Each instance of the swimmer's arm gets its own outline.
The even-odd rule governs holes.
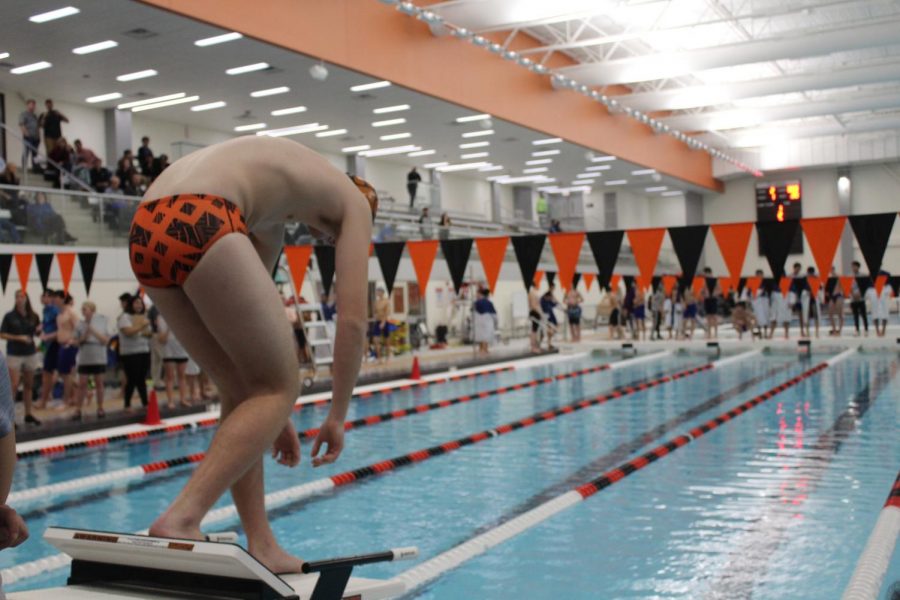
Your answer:
[[[0,505],[5,504],[11,487],[13,475],[16,463],[15,432],[11,431],[10,433],[0,439]]]

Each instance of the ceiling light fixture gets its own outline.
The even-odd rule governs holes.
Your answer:
[[[478,152],[474,153],[462,154],[460,158],[464,160],[470,159],[483,158],[489,156],[489,152]]]
[[[397,125],[406,123],[406,118],[395,118],[397,119],[392,119],[380,121],[373,122],[371,125],[376,128]]]
[[[347,133],[347,129],[335,129],[333,130],[325,131],[314,134],[320,138],[337,136],[339,135],[343,135]]]
[[[489,141],[480,141],[478,142],[473,142],[460,144],[459,147],[461,149],[468,149],[491,146]]]
[[[545,167],[537,167],[535,168],[523,169],[522,172],[528,174],[540,173],[547,172],[549,168]]]
[[[617,160],[617,156],[608,155],[604,156],[592,156],[590,160],[593,162],[606,162],[613,161]]]
[[[234,127],[234,131],[238,132],[251,131],[262,129],[266,127],[266,123],[261,122],[259,123],[250,124],[238,126]]]
[[[682,191],[666,191],[661,194],[662,196],[669,197],[680,196],[684,194],[684,192]]]
[[[423,168],[429,168],[427,169],[441,167],[449,165],[449,163],[445,161],[443,162],[427,163],[423,165]]]
[[[387,135],[380,136],[380,140],[385,141],[395,140],[400,139],[404,139],[412,137],[412,133],[404,132],[403,133],[399,133]]]
[[[548,138],[544,139],[536,140],[532,141],[532,145],[544,145],[557,144],[563,141],[561,138]]]
[[[204,47],[223,43],[240,39],[244,36],[237,32],[231,32],[229,33],[223,34],[197,40],[193,44],[199,47]]]
[[[280,137],[327,130],[329,126],[316,123],[309,123],[300,125],[281,128],[257,132],[257,135],[266,135],[272,137]]]
[[[526,161],[525,165],[536,165],[549,164],[553,162],[553,160],[551,159],[538,159],[536,160],[532,160]]]
[[[360,92],[392,86],[391,82],[387,81],[379,81],[371,83],[357,85],[350,87],[350,92]]]
[[[487,114],[479,114],[475,115],[467,116],[456,118],[456,123],[463,123],[484,120],[491,119],[491,115]]]
[[[110,93],[89,97],[84,100],[88,103],[98,103],[106,101],[118,99],[122,97],[121,93],[116,92],[114,93]]]
[[[605,185],[610,186],[614,186],[623,185],[627,184],[627,180],[622,179],[620,180],[611,180],[605,181]]]
[[[478,169],[485,166],[489,166],[489,163],[485,162],[475,162],[471,163],[464,163],[445,165],[436,169],[441,172],[451,172]]]
[[[29,21],[36,23],[42,23],[78,14],[80,10],[72,6],[66,7],[42,13],[29,17]]]
[[[236,75],[258,71],[267,69],[271,66],[265,62],[260,62],[258,63],[250,64],[242,66],[227,69],[225,72],[229,75]]]
[[[422,150],[409,153],[408,156],[413,157],[419,157],[424,156],[433,155],[437,152],[433,148],[428,150]]]
[[[215,101],[217,102],[208,103],[200,105],[193,106],[190,110],[194,112],[198,112],[210,110],[225,107],[227,104],[223,101]]]
[[[342,148],[341,151],[345,153],[352,153],[367,150],[372,147],[369,145],[357,145],[359,146],[354,146]]]
[[[411,145],[383,148],[364,151],[360,153],[362,156],[371,157],[383,156],[408,153],[412,151],[417,151],[421,149],[421,146]]]
[[[304,106],[298,106],[294,107],[274,110],[269,113],[273,116],[280,116],[299,113],[307,111],[307,108]]]
[[[75,48],[71,51],[74,53],[80,55],[88,54],[104,50],[113,48],[118,46],[118,43],[112,40],[106,40],[104,41],[84,46]]]
[[[656,169],[642,169],[640,170],[635,170],[631,172],[632,175],[637,176],[647,175],[651,175],[656,173]]]
[[[495,133],[493,129],[487,129],[489,130],[479,131],[467,132],[462,134],[462,137],[465,138],[479,137],[483,136],[492,135]]]
[[[187,95],[183,93],[177,93],[135,101],[125,103],[117,105],[116,109],[123,110],[144,105],[148,105],[170,100],[182,98]]]
[[[116,80],[122,82],[126,82],[155,76],[159,73],[153,69],[147,69],[145,70],[139,71],[121,75],[116,77]]]
[[[383,114],[403,111],[408,110],[411,108],[409,104],[401,104],[403,105],[398,105],[379,108],[373,109],[373,114]]]
[[[491,172],[503,170],[506,168],[501,165],[492,165],[480,168],[479,169],[480,172]]]
[[[668,189],[667,186],[654,186],[656,187],[651,187],[645,188],[645,191],[648,192],[652,193],[665,191]]]
[[[610,170],[612,166],[608,165],[600,165],[596,166],[591,166],[585,167],[585,171],[595,172],[599,171],[603,171]]]
[[[166,107],[186,103],[194,102],[199,100],[199,96],[193,96],[159,102],[151,104],[145,104],[131,108],[132,112],[138,112]]]
[[[38,62],[10,69],[10,73],[15,74],[24,74],[49,68],[53,65],[49,62],[43,61]]]
[[[0,60],[2,60],[7,58],[11,55],[7,52],[0,52]]]
[[[286,86],[282,86],[278,87],[259,90],[250,93],[250,96],[256,98],[264,97],[286,93],[290,91],[290,88]]]
[[[558,155],[562,152],[558,149],[552,149],[554,150],[536,151],[530,154],[535,157],[548,156]]]

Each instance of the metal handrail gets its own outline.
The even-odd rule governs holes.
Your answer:
[[[61,175],[65,174],[78,185],[84,189],[90,191],[95,191],[91,186],[87,184],[65,168],[45,154],[41,154],[40,148],[30,144],[18,133],[4,123],[0,121],[0,128],[9,133],[37,155],[41,157],[49,163],[59,171]]]

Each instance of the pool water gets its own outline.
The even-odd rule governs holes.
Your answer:
[[[806,380],[599,493],[447,573],[410,596],[431,599],[486,598],[570,599],[623,598],[838,598],[848,579],[900,467],[900,402],[891,391],[900,362],[895,354],[858,354]],[[785,354],[757,357],[634,393],[340,488],[326,494],[273,508],[269,513],[277,536],[288,550],[308,560],[417,544],[424,561],[579,485],[801,373],[833,354],[823,353],[804,359]],[[626,385],[707,363],[707,356],[682,354],[515,391],[348,432],[343,455],[335,466],[286,469],[266,460],[266,491],[284,489],[472,434]],[[16,507],[29,523],[33,538],[20,548],[0,553],[0,570],[56,553],[38,538],[48,524],[132,532],[146,527],[180,489],[193,467],[179,467],[131,482],[36,500]],[[214,432],[201,430],[47,458],[20,460],[13,489],[52,483],[203,451]],[[581,359],[352,401],[350,420],[597,365],[599,359]],[[7,591],[64,584],[66,570],[57,570],[10,585]],[[390,562],[360,569],[360,576],[391,577],[414,565]],[[318,426],[327,409],[310,407],[293,415],[298,430]],[[900,563],[895,556],[884,588],[900,578]],[[215,524],[214,530],[240,530],[237,520]],[[864,408],[853,419],[844,414],[851,401]]]

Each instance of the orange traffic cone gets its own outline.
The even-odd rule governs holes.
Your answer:
[[[141,424],[151,426],[160,425],[162,422],[160,415],[156,391],[151,389],[149,396],[149,402],[148,404],[145,419]]]
[[[417,356],[414,356],[412,367],[412,370],[410,375],[410,379],[415,380],[419,380],[421,377],[419,361]]]

